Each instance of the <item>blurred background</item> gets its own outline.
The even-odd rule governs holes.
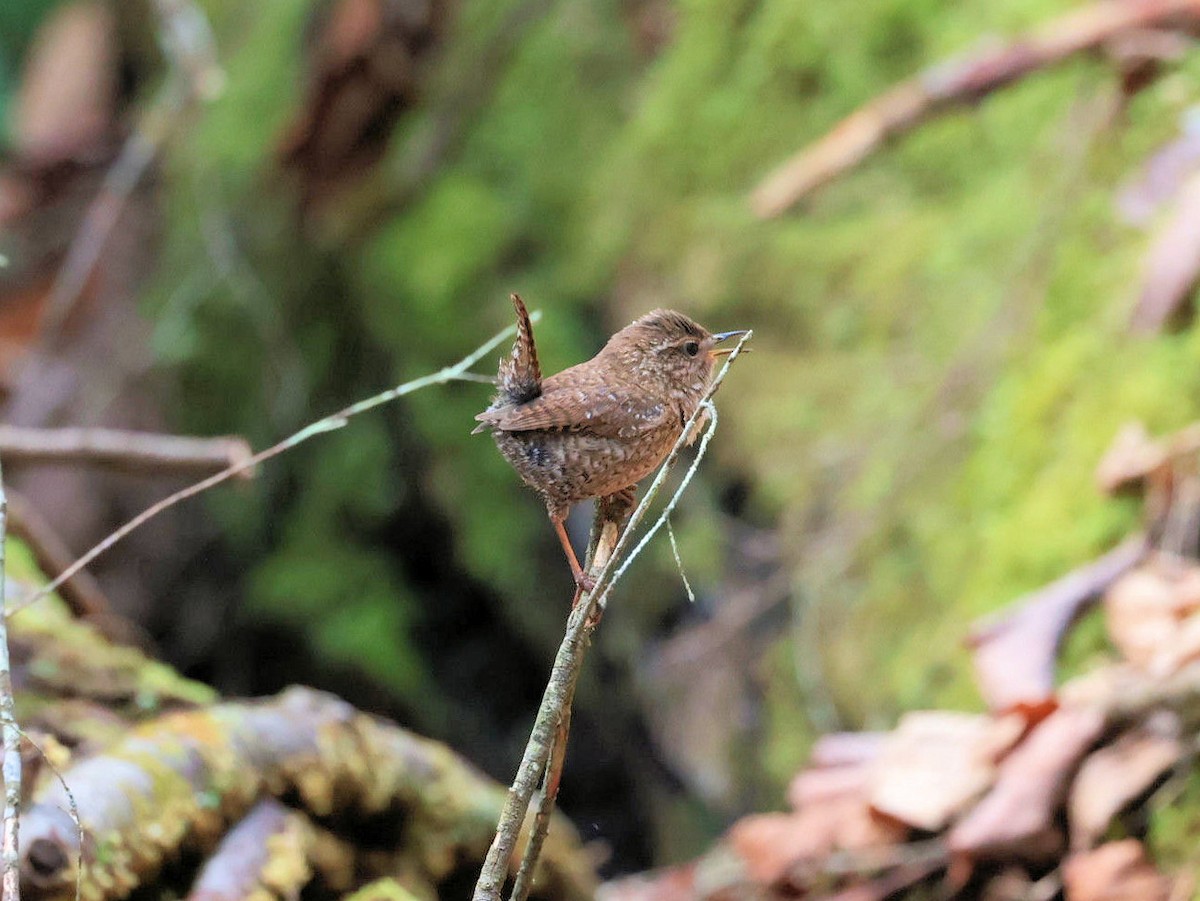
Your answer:
[[[853,3],[717,0],[296,0],[255,4],[222,0],[4,0],[0,15],[0,376],[6,424],[113,426],[200,435],[241,434],[259,449],[347,403],[453,362],[511,321],[510,290],[544,313],[536,334],[547,373],[590,357],[614,330],[657,305],[680,309],[713,329],[754,328],[754,348],[723,385],[715,447],[672,520],[697,602],[691,604],[664,537],[634,566],[610,608],[582,681],[561,803],[585,834],[610,848],[609,873],[692,856],[738,814],[780,805],[784,786],[820,732],[890,726],[900,711],[931,704],[981,710],[962,639],[972,620],[1111,547],[1137,524],[1137,506],[1096,492],[1092,471],[1121,424],[1138,418],[1157,434],[1191,421],[1200,406],[1200,337],[1186,325],[1200,242],[1194,171],[1200,171],[1200,57],[1183,34],[1146,31],[1057,61],[903,135],[779,216],[757,216],[750,194],[779,163],[890,86],[996,36],[1021,33],[1080,5],[1066,0],[857,0]],[[519,758],[569,607],[571,580],[541,505],[473,425],[489,387],[454,383],[416,393],[266,464],[254,479],[177,508],[100,559],[93,570],[128,638],[229,695],[262,695],[297,681],[325,688],[449,744],[505,783]],[[28,465],[5,471],[14,491],[76,555],[182,481]],[[1099,631],[1074,636],[1067,662],[1095,654]],[[579,510],[570,527],[583,540],[591,511]]]

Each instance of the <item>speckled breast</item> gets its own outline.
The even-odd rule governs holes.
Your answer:
[[[527,485],[537,490],[551,506],[568,506],[585,499],[607,496],[635,484],[654,470],[665,457],[681,433],[680,425],[672,425],[645,431],[635,437],[618,439],[600,437],[585,431],[545,430],[512,433],[499,431],[494,432],[498,447]]]

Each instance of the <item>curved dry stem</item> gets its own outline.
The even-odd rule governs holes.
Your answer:
[[[342,428],[353,417],[422,388],[463,379],[478,361],[515,333],[515,325],[504,329],[458,362],[433,373],[402,384],[356,403],[314,422],[278,443],[181,490],[155,503],[106,537],[58,575],[55,579],[8,612],[10,617],[53,592],[126,536],[158,515],[176,504],[206,491],[318,435]],[[530,318],[536,321],[540,314],[536,312]]]

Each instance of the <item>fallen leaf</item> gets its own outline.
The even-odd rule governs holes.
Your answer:
[[[782,880],[801,863],[824,857],[837,850],[853,851],[898,844],[907,837],[908,829],[891,818],[873,813],[862,797],[844,796],[823,804],[811,805],[798,813],[753,815],[738,821],[727,834],[726,843],[741,862],[750,881],[758,886],[770,886]]]
[[[1130,331],[1141,334],[1156,334],[1171,326],[1180,326],[1191,317],[1191,294],[1200,276],[1200,175],[1192,175],[1181,190],[1174,211],[1154,235],[1145,256],[1139,296],[1130,321]]]
[[[810,754],[810,767],[829,767],[865,763],[874,759],[882,750],[888,734],[884,732],[842,732],[823,735],[816,740]]]
[[[969,640],[981,693],[993,712],[1022,711],[1033,722],[1054,710],[1055,670],[1057,651],[1068,628],[1113,582],[1142,560],[1146,552],[1146,540],[1140,536],[1127,540],[1101,557],[1019,600],[998,618],[976,625]]]
[[[1069,901],[1168,901],[1171,895],[1171,880],[1159,872],[1148,859],[1143,844],[1134,838],[1104,844],[1093,850],[1072,854],[1064,861],[1062,869],[1065,898]]]
[[[1025,729],[1025,719],[1017,715],[994,717],[951,712],[923,711],[906,714],[884,743],[883,751],[871,766],[871,782],[868,799],[873,809],[916,828],[932,832],[939,831],[990,787],[996,776],[998,762],[1020,738]]]
[[[1200,608],[1200,567],[1167,555],[1156,555],[1135,570],[1124,575],[1110,588],[1105,597],[1106,625],[1112,643],[1130,663],[1153,672],[1166,675],[1200,652],[1200,626],[1191,624]]]
[[[695,864],[687,864],[682,866],[625,877],[606,883],[597,890],[596,901],[693,901],[697,896],[695,886]]]
[[[1111,495],[1132,487],[1140,486],[1144,480],[1168,462],[1168,453],[1164,443],[1152,440],[1144,425],[1139,422],[1130,422],[1122,426],[1098,465],[1096,472],[1096,482],[1104,493]]]
[[[866,765],[829,767],[802,771],[793,778],[788,789],[788,799],[793,809],[798,810],[810,805],[824,802],[835,797],[851,794],[861,796],[867,793],[871,779],[871,770]]]
[[[1179,736],[1181,726],[1177,714],[1167,711],[1161,711],[1123,734],[1113,742],[1098,749],[1085,759],[1071,787],[1067,804],[1072,847],[1081,850],[1090,847],[1103,836],[1113,818],[1131,802],[1150,788],[1156,780],[1176,762],[1184,751]]]
[[[976,858],[1006,858],[1012,856],[1036,861],[1046,859],[1061,850],[1062,840],[1054,820],[1068,789],[1068,783],[1083,756],[1100,736],[1105,726],[1105,717],[1098,709],[1061,707],[1034,728],[1024,740],[1001,764],[994,786],[972,811],[949,831],[947,841],[950,851]]]

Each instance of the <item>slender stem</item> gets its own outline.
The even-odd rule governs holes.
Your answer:
[[[457,380],[488,353],[514,334],[516,328],[514,324],[501,331],[457,363],[352,404],[337,412],[312,423],[280,442],[216,473],[155,503],[103,539],[45,586],[10,611],[9,615],[20,611],[53,592],[127,535],[175,504],[199,494],[272,458],[318,435],[342,428],[353,417],[420,389]],[[530,318],[536,320],[539,314],[535,312]]]
[[[2,733],[3,758],[0,767],[2,771],[4,788],[4,809],[0,847],[0,895],[6,901],[20,901],[19,886],[19,812],[21,781],[20,732],[15,715],[6,619],[0,615],[0,729]],[[0,609],[3,609],[5,594],[5,557],[4,544],[7,513],[7,503],[0,473]]]
[[[156,474],[204,475],[239,463],[253,452],[245,439],[238,437],[203,438],[90,427],[42,428],[5,425],[0,425],[0,457],[7,463],[88,465],[137,474]]]

